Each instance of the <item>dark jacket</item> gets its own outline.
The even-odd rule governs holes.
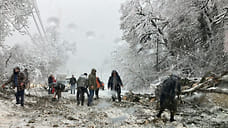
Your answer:
[[[25,89],[25,76],[24,73],[20,72],[18,74],[15,74],[15,73],[11,75],[10,79],[4,84],[6,85],[10,83],[12,83],[12,84],[14,88],[17,87],[17,91],[21,91]],[[17,75],[17,80],[16,82],[15,80],[15,76]],[[21,87],[21,83],[24,83],[22,86]],[[15,85],[16,83],[17,82],[17,85]]]
[[[88,78],[88,83],[90,91],[91,90],[96,90],[97,86],[96,79],[96,71],[94,68]],[[93,86],[93,89],[90,87]]]
[[[179,78],[175,76],[171,76],[163,82],[161,87],[160,98],[160,105],[161,109],[166,109],[166,108],[173,111],[176,111],[177,105],[177,103],[175,99],[175,96],[180,94],[181,92],[181,86],[179,82]]]
[[[54,81],[53,82],[53,78],[54,77],[50,76],[48,78],[48,84],[52,84]]]
[[[161,91],[161,95],[162,95],[172,100],[176,97],[175,96],[180,94],[181,90],[181,86],[179,82],[179,78],[176,76],[173,75],[171,76],[162,83]]]
[[[113,90],[118,91],[116,90],[120,89],[120,86],[124,85],[122,83],[122,81],[118,73],[115,71],[113,71],[109,79],[108,84],[108,88],[112,88],[110,89]],[[113,84],[114,74],[113,76],[114,72],[116,73],[117,82],[117,86],[114,88]]]
[[[71,77],[73,78],[70,78],[70,82],[68,82],[72,85],[75,85],[76,83],[77,82],[75,77]]]

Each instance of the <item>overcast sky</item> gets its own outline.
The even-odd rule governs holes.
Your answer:
[[[60,72],[65,73],[76,73],[77,76],[84,72],[90,72],[91,68],[96,68],[99,76],[102,71],[103,77],[107,77],[110,73],[112,69],[110,65],[112,59],[111,56],[111,52],[116,48],[117,42],[121,37],[121,32],[119,28],[120,20],[120,6],[125,0],[37,0],[42,20],[45,26],[52,24],[47,19],[54,18],[58,18],[60,22],[59,27],[61,34],[61,38],[64,40],[77,43],[77,50],[75,55],[70,57],[66,67],[60,69]],[[37,32],[34,23],[30,25],[33,33]],[[23,37],[23,40],[29,41],[30,39],[27,37]],[[9,42],[17,43],[14,39]],[[18,37],[20,35],[15,35]]]

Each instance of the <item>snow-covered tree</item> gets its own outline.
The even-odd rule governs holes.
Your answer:
[[[121,29],[123,32],[123,38],[130,46],[126,49],[128,53],[123,54],[122,61],[128,63],[127,67],[132,68],[138,73],[143,80],[137,82],[135,78],[136,74],[128,70],[120,69],[127,74],[127,77],[132,76],[130,81],[135,81],[134,85],[142,85],[144,80],[151,82],[156,78],[161,76],[164,74],[166,75],[174,73],[184,76],[200,76],[209,71],[218,72],[228,68],[226,60],[227,56],[224,50],[224,23],[227,16],[227,10],[225,5],[228,5],[228,1],[222,0],[178,0],[174,1],[166,0],[129,0],[123,4],[121,8]]]
[[[34,7],[33,5],[34,0],[1,0],[0,3],[0,41],[1,46],[6,37],[12,35],[13,30],[14,31],[18,31],[23,34],[25,34],[25,30],[22,28],[27,27],[28,23],[28,19],[32,12]]]
[[[69,52],[75,53],[76,49],[76,43],[72,43],[67,41],[61,40],[60,37],[61,33],[59,33],[57,26],[51,26],[46,29],[42,26],[43,34],[41,34],[39,29],[39,34],[31,35],[28,30],[29,26],[28,18],[32,15],[34,19],[34,13],[38,13],[37,12],[36,0],[17,0],[19,1],[11,0],[1,0],[0,3],[0,55],[1,59],[0,64],[0,70],[1,72],[0,77],[1,81],[5,79],[12,73],[12,69],[16,66],[20,66],[23,70],[24,68],[28,68],[32,82],[40,83],[44,83],[46,81],[46,77],[51,73],[56,72],[61,65],[65,64],[68,57]],[[15,30],[21,34],[22,34],[31,38],[30,42],[25,42],[21,44],[17,44],[11,47],[7,46],[8,45],[3,43],[6,37],[12,35]],[[36,25],[37,25],[36,21],[34,20]]]

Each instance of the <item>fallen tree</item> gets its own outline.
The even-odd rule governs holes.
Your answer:
[[[220,87],[221,83],[223,82],[227,83],[228,81],[228,72],[226,72],[219,76],[219,75],[212,74],[208,75],[208,74],[202,78],[200,82],[193,84],[192,87],[184,90],[182,90],[182,94],[187,94],[192,93],[198,91],[198,92],[211,93],[217,93],[224,94],[228,95],[228,87],[226,88]]]

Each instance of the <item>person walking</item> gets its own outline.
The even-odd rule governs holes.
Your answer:
[[[170,122],[175,121],[174,117],[176,110],[177,112],[177,107],[178,103],[176,98],[175,97],[180,95],[181,93],[181,84],[180,82],[181,78],[175,75],[170,75],[167,79],[163,81],[160,92],[160,109],[158,114],[157,115],[158,118],[160,118],[165,109],[168,109],[170,112]]]
[[[82,107],[84,104],[84,93],[88,93],[87,86],[88,88],[88,84],[87,73],[82,74],[78,79],[77,84],[77,99],[76,97],[77,101],[77,105],[79,105],[80,104],[80,100],[81,102]]]
[[[71,86],[71,94],[75,94],[75,86],[76,82],[77,82],[75,77],[74,76],[73,74],[71,79],[70,77],[70,82],[69,82]]]
[[[95,93],[96,97],[95,100],[98,99],[99,99],[99,89],[104,87],[104,83],[98,78],[100,77],[96,77],[97,89],[96,87]]]
[[[3,88],[10,83],[14,84],[13,85],[13,88],[17,88],[17,91],[15,95],[16,97],[16,104],[21,104],[22,108],[24,105],[24,96],[25,82],[25,78],[26,80],[24,73],[20,72],[20,68],[19,67],[15,67],[17,68],[14,68],[13,73],[10,78],[6,83],[2,85],[2,89]]]
[[[115,70],[113,70],[109,79],[108,84],[108,89],[112,88],[111,89],[111,91],[114,91],[112,95],[112,99],[114,102],[116,98],[116,94],[117,92],[117,97],[120,103],[121,101],[121,94],[120,96],[121,92],[121,87],[123,87],[122,81],[117,71]]]
[[[48,88],[49,86],[48,90],[48,94],[51,94],[52,92],[53,87],[55,83],[55,81],[54,83],[55,79],[53,75],[50,75],[48,78]]]
[[[97,87],[96,78],[96,69],[92,69],[92,70],[88,78],[89,93],[89,95],[88,104],[86,105],[91,106],[92,105],[94,93],[94,89],[95,91]]]

